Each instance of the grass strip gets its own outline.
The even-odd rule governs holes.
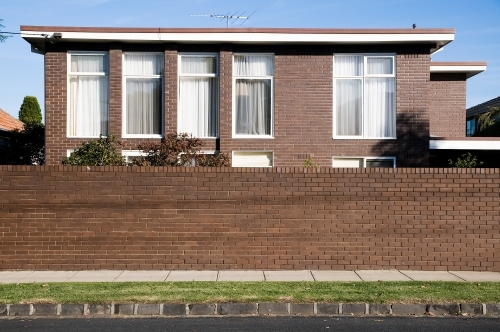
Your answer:
[[[487,303],[500,302],[500,283],[489,282],[479,283],[453,282],[289,282],[135,282],[103,283],[38,283],[0,284],[0,304],[36,303],[191,303],[240,302],[287,302],[300,303],[321,302],[364,303]]]

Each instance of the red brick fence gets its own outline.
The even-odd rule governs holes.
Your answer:
[[[387,269],[500,271],[500,169],[439,169],[417,168],[378,169],[320,169],[288,168],[250,169],[102,167],[24,166],[0,166],[0,269],[72,270],[95,269],[338,269]]]

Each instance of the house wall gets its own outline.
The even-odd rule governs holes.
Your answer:
[[[450,137],[466,137],[466,74],[462,73],[430,73],[429,101],[430,121],[430,134],[435,136]]]
[[[274,168],[215,168],[0,166],[0,235],[0,269],[46,270],[139,269],[264,269],[269,270],[292,269],[326,269],[338,270],[373,269],[500,271],[500,226],[498,219],[500,208],[500,169],[457,169],[399,168],[394,169]]]
[[[45,56],[46,84],[46,114],[47,122],[46,161],[48,165],[60,164],[68,149],[74,149],[86,139],[66,138],[67,79],[66,66],[66,50],[110,50],[110,132],[122,141],[125,149],[134,149],[145,140],[122,138],[122,51],[165,51],[165,133],[177,132],[177,57],[179,52],[218,52],[220,56],[220,139],[206,140],[206,150],[219,150],[230,155],[232,151],[247,150],[274,150],[274,166],[301,166],[309,155],[321,166],[331,166],[333,156],[395,156],[399,167],[428,166],[429,160],[428,143],[430,114],[427,100],[429,88],[430,45],[406,46],[385,45],[373,46],[317,46],[311,45],[295,46],[193,45],[167,44],[163,45],[95,44],[76,44],[60,43],[53,45],[47,44],[47,52]],[[396,92],[397,139],[332,139],[333,113],[333,53],[396,53]],[[270,139],[232,139],[232,55],[236,52],[267,52],[275,54],[274,88],[274,137]]]

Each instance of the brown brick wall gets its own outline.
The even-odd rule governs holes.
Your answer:
[[[439,169],[417,168],[378,169],[311,169],[278,167],[271,169],[250,169],[101,167],[26,166],[0,166],[0,235],[0,269],[67,270],[98,269],[331,269],[336,270],[375,269],[448,270],[500,271],[500,169]]]
[[[431,121],[430,131],[431,135],[446,137],[466,137],[466,75],[458,73],[451,74],[441,73],[434,73],[430,75],[429,106]]]
[[[46,93],[48,123],[47,165],[58,165],[67,150],[80,145],[83,140],[66,138],[66,70],[51,70],[65,66],[66,49],[110,49],[110,132],[121,138],[122,96],[121,57],[122,51],[144,50],[165,52],[165,133],[177,131],[177,52],[220,52],[220,140],[207,140],[207,149],[218,149],[230,155],[232,151],[245,150],[274,150],[274,166],[302,166],[306,157],[311,156],[320,166],[331,166],[333,156],[396,156],[398,165],[406,167],[427,166],[429,161],[428,150],[429,116],[428,101],[429,81],[430,45],[410,46],[381,45],[377,46],[299,46],[187,45],[166,44],[162,49],[151,45],[122,45],[115,43],[108,45],[74,45],[62,43],[48,49],[46,56],[46,74],[48,78],[46,86],[47,92],[54,90],[54,86],[59,86],[57,94]],[[396,103],[397,139],[364,139],[348,140],[332,139],[333,113],[333,79],[332,74],[334,53],[361,53],[396,53],[396,79],[397,99]],[[232,55],[236,52],[266,52],[275,54],[274,91],[274,137],[270,139],[232,139]],[[125,149],[135,149],[142,139],[122,139]],[[57,126],[52,128],[53,118],[57,119]]]

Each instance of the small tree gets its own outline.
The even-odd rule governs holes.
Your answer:
[[[42,123],[42,118],[41,109],[39,104],[37,98],[33,96],[25,96],[19,112],[19,120],[25,123]]]
[[[45,128],[43,124],[39,123],[27,123],[22,130],[16,129],[12,132],[8,145],[1,148],[0,155],[0,163],[4,164],[19,165],[45,165]]]
[[[62,162],[64,165],[81,166],[124,166],[126,164],[123,158],[117,151],[117,149],[121,144],[112,134],[107,137],[101,137],[97,140],[93,140],[83,143],[82,146],[73,151],[69,157],[64,158]]]
[[[201,139],[192,137],[185,133],[172,133],[167,135],[160,143],[152,142],[139,145],[138,149],[143,150],[144,156],[133,160],[132,165],[141,166],[190,166],[196,163],[199,166],[229,166],[229,159],[226,154],[208,155],[201,154],[200,152],[204,144]]]
[[[476,120],[477,122],[477,129],[474,136],[487,137],[496,137],[500,136],[500,107],[490,107],[488,111],[478,116]]]
[[[12,36],[3,35],[5,34],[0,33],[0,43],[5,41],[8,38]],[[0,28],[4,28],[4,26],[0,23]],[[4,19],[0,19],[0,22],[2,22],[3,20]]]
[[[481,166],[483,162],[477,160],[477,157],[472,155],[469,151],[467,154],[462,154],[460,159],[460,157],[459,156],[455,162],[451,159],[448,160],[450,166],[456,168],[473,168]]]

